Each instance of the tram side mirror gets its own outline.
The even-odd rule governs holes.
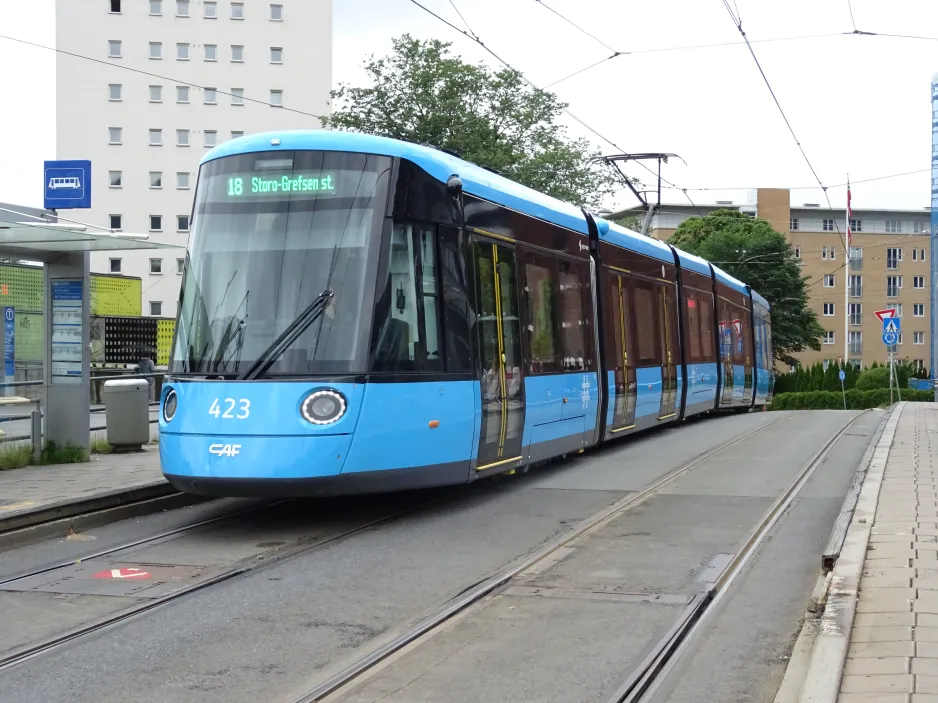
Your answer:
[[[461,179],[458,175],[454,174],[447,179],[447,191],[451,198],[457,198],[461,195],[463,188],[463,183]]]

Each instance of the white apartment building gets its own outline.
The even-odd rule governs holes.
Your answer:
[[[211,147],[241,135],[277,129],[314,129],[322,127],[316,116],[329,113],[332,78],[332,0],[56,0],[56,122],[58,159],[90,159],[92,163],[92,210],[62,212],[65,216],[127,232],[148,233],[152,240],[181,247],[171,252],[121,252],[92,254],[92,271],[142,277],[143,315],[175,317],[199,161]]]

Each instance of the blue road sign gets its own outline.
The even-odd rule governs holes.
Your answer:
[[[882,338],[883,343],[887,346],[893,346],[898,345],[899,335],[895,333],[883,333]]]
[[[842,368],[839,372],[839,379],[840,381],[844,381],[846,375],[844,370]]]
[[[893,334],[897,335],[901,333],[901,318],[895,317],[883,318],[883,334]]]
[[[70,160],[68,161],[44,161],[44,207],[48,209],[86,209],[91,208],[91,160]]]
[[[3,307],[4,341],[4,375],[11,378],[15,375],[15,326],[14,322],[15,318],[15,311],[13,307]]]

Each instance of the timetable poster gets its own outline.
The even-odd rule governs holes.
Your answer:
[[[82,381],[83,335],[82,318],[83,288],[81,279],[53,279],[52,284],[52,338],[51,379],[53,385],[80,385]]]

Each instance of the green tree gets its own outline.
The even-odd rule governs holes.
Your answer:
[[[626,216],[613,221],[620,226],[639,232],[641,231],[643,219],[637,216],[634,215],[630,216]]]
[[[746,283],[768,300],[771,307],[772,337],[775,359],[790,365],[796,364],[793,354],[809,349],[821,350],[819,339],[823,333],[816,314],[808,308],[808,279],[803,277],[792,248],[784,236],[774,230],[767,221],[753,218],[734,210],[720,209],[704,217],[690,218],[682,223],[670,240],[673,245],[707,259],[740,280]]]
[[[459,154],[463,158],[532,188],[572,204],[594,208],[622,184],[609,166],[589,164],[589,159],[598,154],[585,139],[571,139],[557,120],[566,106],[552,93],[532,88],[517,72],[505,69],[495,71],[483,64],[473,65],[449,54],[450,44],[436,40],[421,41],[406,34],[394,40],[391,55],[381,58],[370,57],[363,65],[371,84],[365,88],[342,85],[332,92],[335,112],[322,120],[327,127],[368,133],[429,145]]]

